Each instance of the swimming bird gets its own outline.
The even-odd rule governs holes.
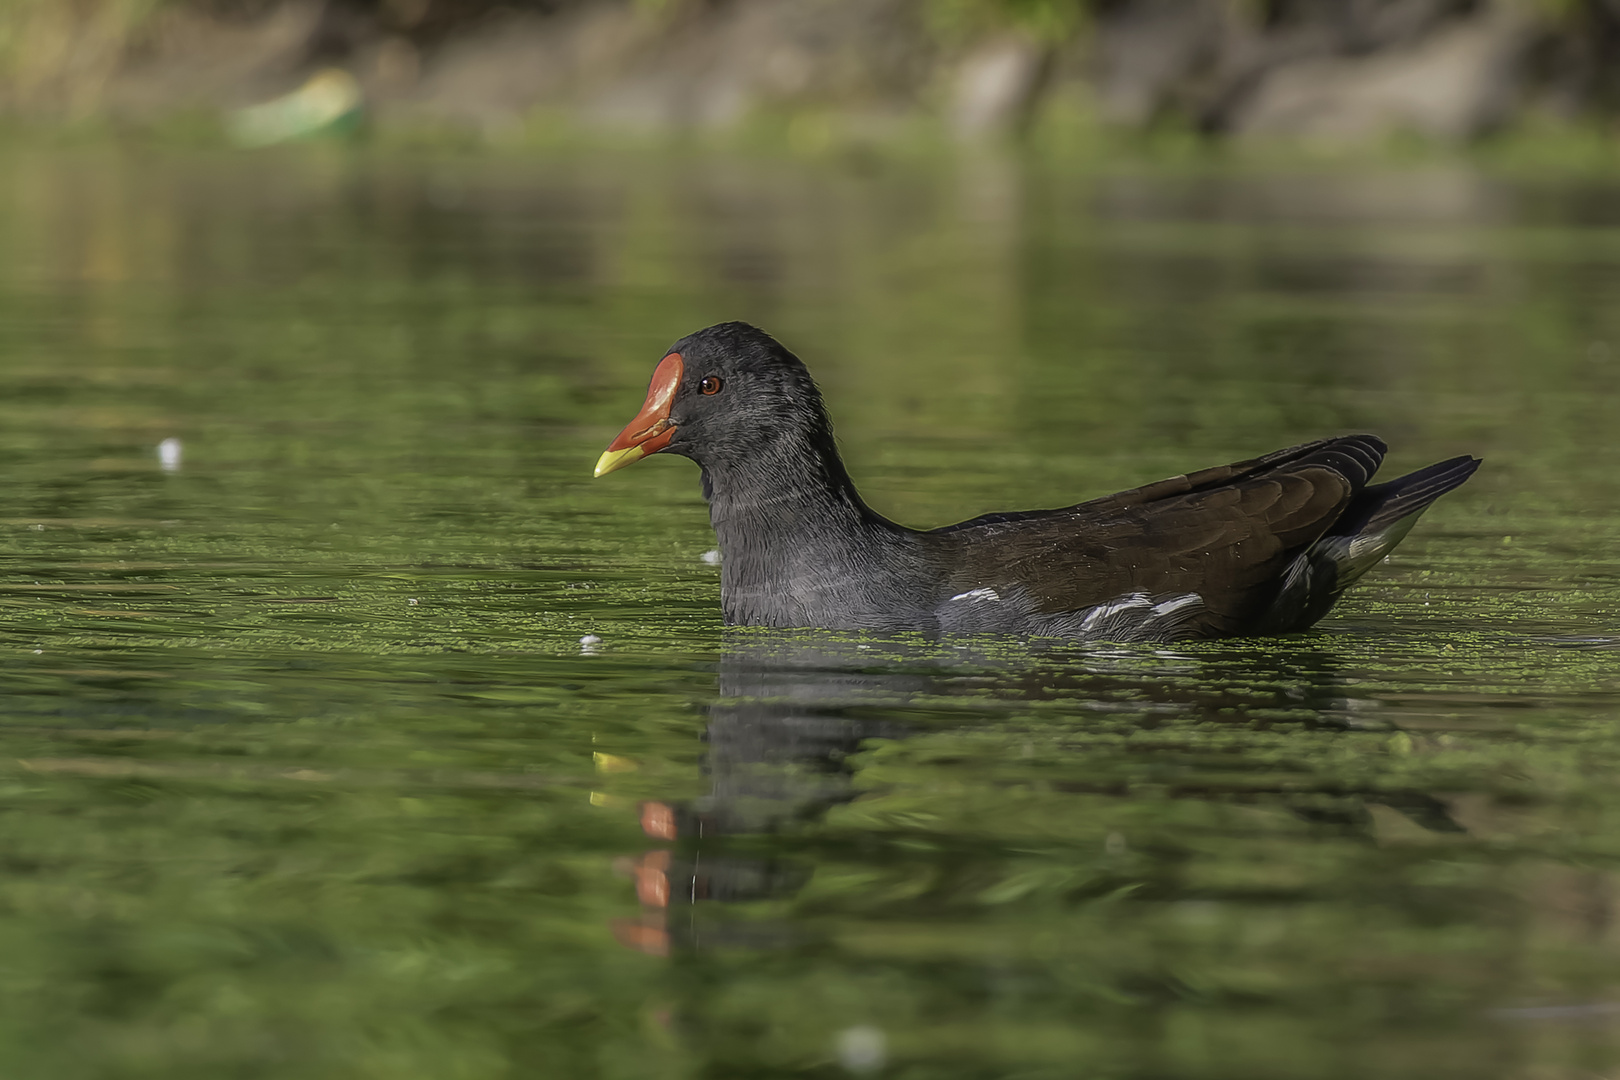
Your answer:
[[[656,366],[644,405],[596,463],[598,478],[657,452],[680,454],[697,463],[721,553],[721,607],[727,624],[930,633],[1005,633],[1093,640],[1156,641],[1283,634],[1307,629],[1323,616],[1349,587],[1395,547],[1432,502],[1468,479],[1481,463],[1470,455],[1453,458],[1381,484],[1369,483],[1387,449],[1382,439],[1364,434],[1327,438],[1061,508],[990,514],[929,531],[906,528],[871,510],[859,495],[836,448],[823,398],[803,362],[765,332],[744,323],[728,321],[680,339]]]

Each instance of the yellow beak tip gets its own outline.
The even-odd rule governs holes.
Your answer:
[[[603,453],[596,464],[593,476],[598,478],[630,464],[646,455],[641,446],[632,446],[616,451],[610,450]]]

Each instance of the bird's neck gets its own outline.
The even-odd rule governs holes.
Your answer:
[[[824,442],[806,438],[801,445],[768,446],[742,461],[704,463],[704,487],[722,556],[722,605],[728,624],[783,626],[868,626],[884,621],[883,613],[863,614],[863,602],[877,599],[874,609],[889,600],[873,596],[898,563],[903,566],[909,533],[871,511],[861,500],[828,435]]]

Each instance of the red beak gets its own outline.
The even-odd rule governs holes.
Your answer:
[[[600,477],[632,463],[649,454],[656,453],[666,448],[675,433],[669,418],[671,405],[684,373],[684,363],[679,353],[670,353],[661,360],[653,374],[646,399],[640,411],[613,441],[598,461],[594,475]]]

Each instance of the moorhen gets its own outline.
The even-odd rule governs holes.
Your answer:
[[[708,327],[678,341],[656,366],[643,408],[601,456],[594,473],[598,477],[665,450],[697,462],[721,552],[721,603],[727,624],[885,631],[994,632],[1121,641],[1157,641],[1284,633],[1307,629],[1328,611],[1345,589],[1394,548],[1432,501],[1466,481],[1481,462],[1460,456],[1379,485],[1368,485],[1387,448],[1371,434],[1323,439],[1238,463],[1195,472],[1064,508],[993,514],[923,532],[890,522],[864,504],[841,461],[820,393],[802,362],[765,332],[741,322]]]

